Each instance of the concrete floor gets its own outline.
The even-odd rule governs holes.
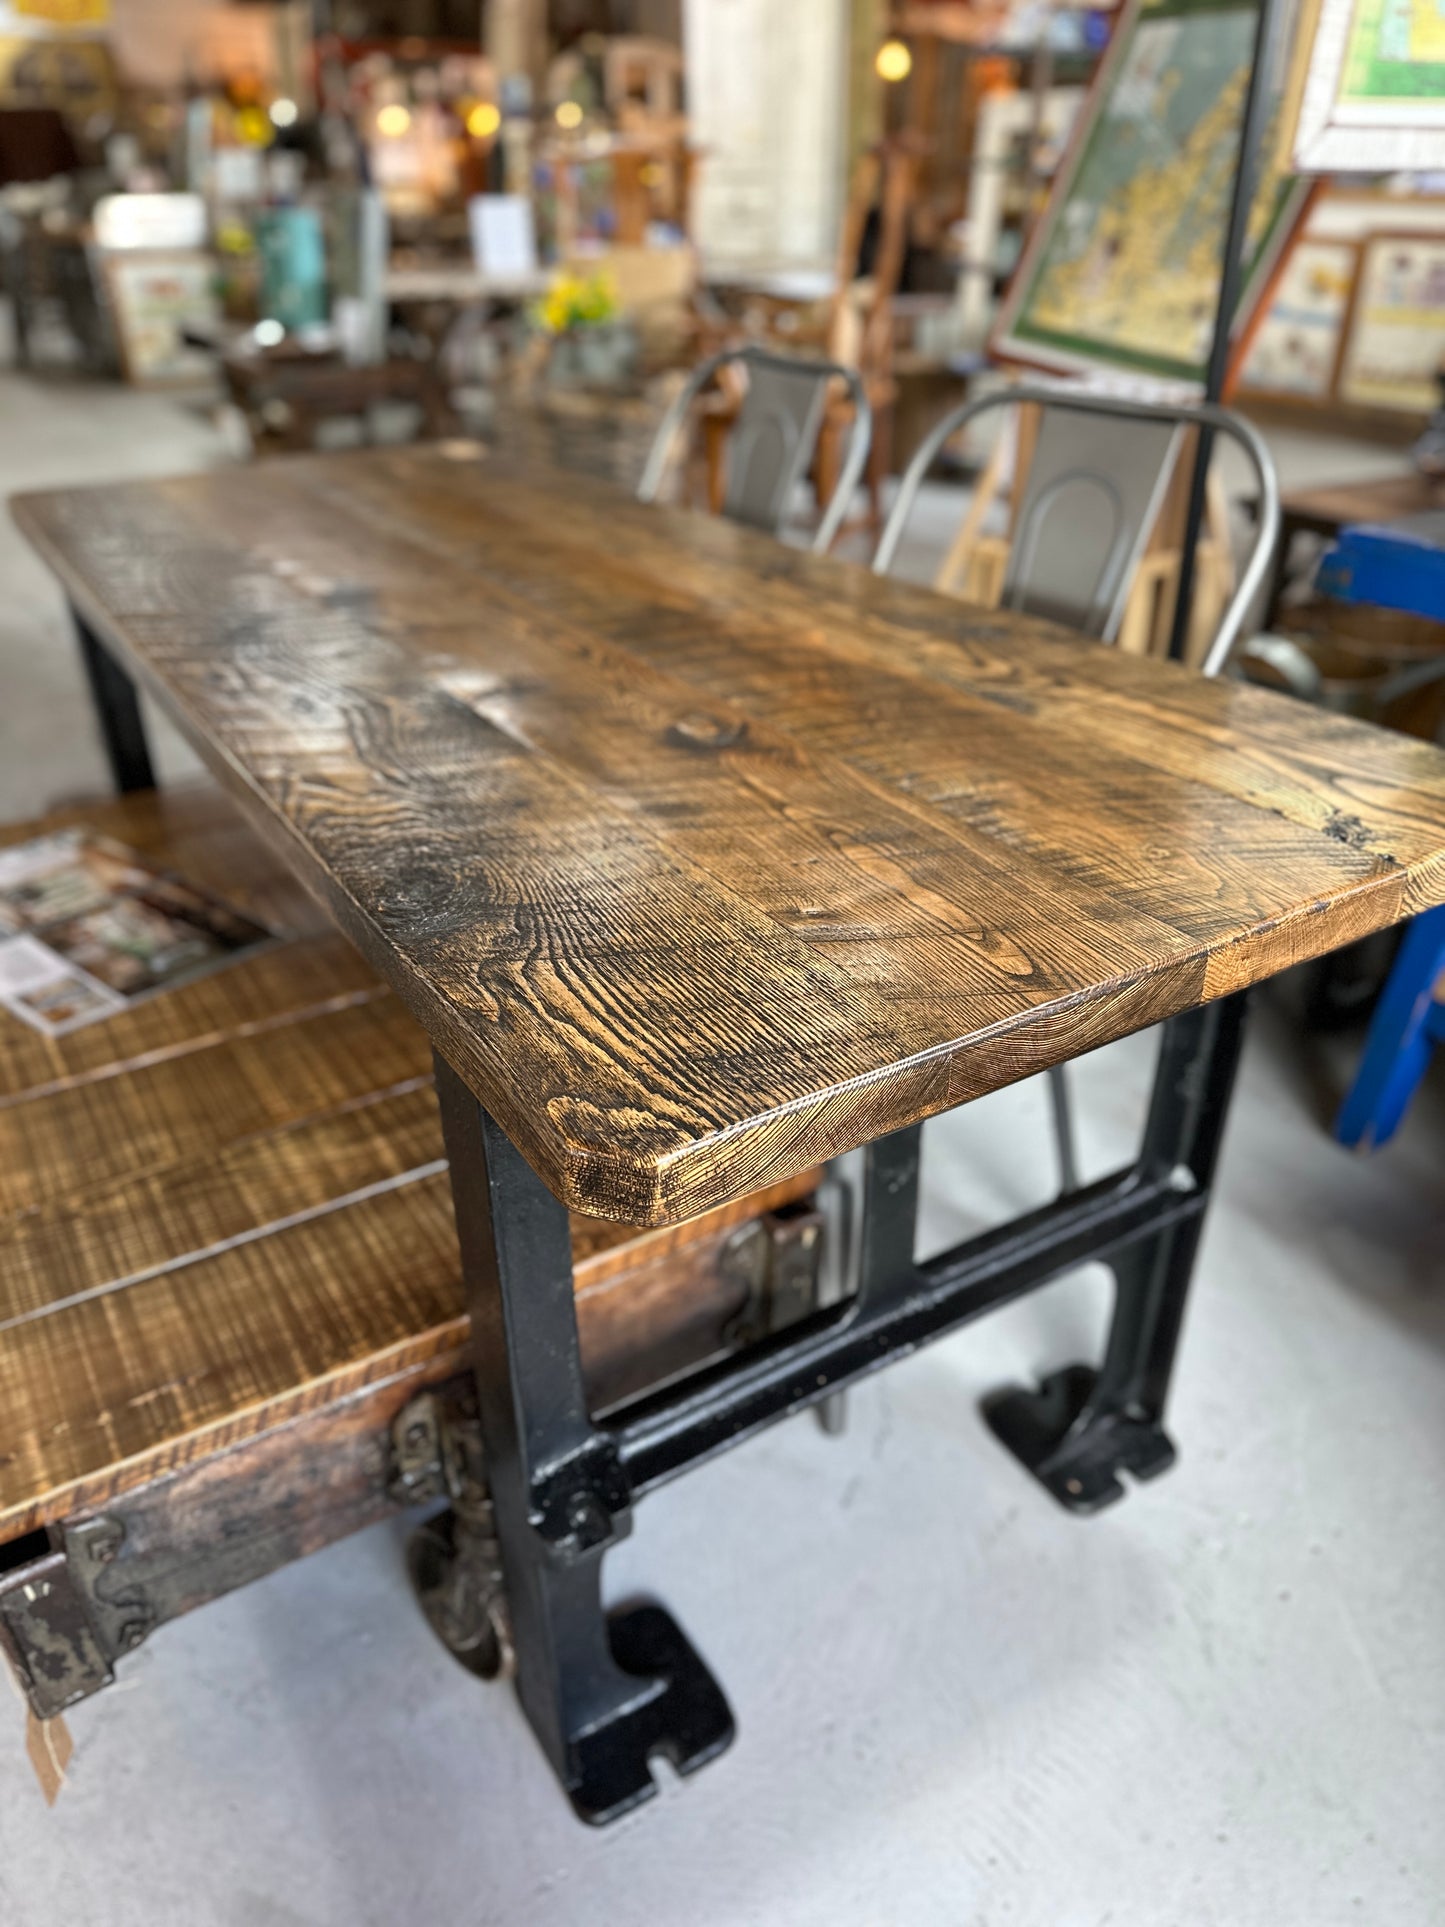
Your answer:
[[[1081,1273],[858,1390],[843,1439],[796,1421],[650,1499],[608,1569],[612,1596],[653,1591],[671,1605],[730,1691],[740,1736],[725,1758],[603,1834],[584,1831],[566,1809],[508,1691],[477,1685],[437,1647],[408,1596],[398,1528],[379,1528],[165,1629],[123,1665],[121,1684],[70,1715],[76,1753],[57,1807],[46,1810],[0,1686],[0,1922],[6,1927],[388,1927],[409,1919],[516,1927],[1106,1927],[1436,1927],[1445,1916],[1445,1259],[1445,1078],[1432,1078],[1395,1145],[1367,1163],[1335,1149],[1319,1125],[1353,1064],[1354,1046],[1305,1043],[1271,996],[1259,998],[1171,1411],[1180,1466],[1092,1522],[1062,1514],[993,1443],[974,1410],[983,1391],[1096,1350],[1105,1297],[1102,1277]],[[18,817],[101,782],[56,594],[7,529],[0,536],[0,815]],[[220,440],[174,402],[109,391],[0,382],[0,490],[221,460]],[[928,1128],[926,1245],[1041,1200],[1049,1183],[1044,1092],[1035,1080]],[[1086,1059],[1077,1082],[1091,1172],[1128,1154],[1153,1056],[1146,1037]],[[1319,480],[1348,456],[1285,450]]]

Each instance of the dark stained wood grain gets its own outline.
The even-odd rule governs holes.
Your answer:
[[[415,449],[298,460],[171,483],[20,498],[17,517],[98,628],[161,698],[257,826],[456,1065],[559,1196],[581,1212],[642,1224],[685,1217],[1445,900],[1445,754],[1259,691],[1084,645],[1029,619],[979,612],[706,517],[637,506],[603,483],[501,457]]]

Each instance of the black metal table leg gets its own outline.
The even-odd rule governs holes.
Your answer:
[[[154,788],[155,778],[136,688],[132,678],[122,669],[78,611],[71,610],[91,693],[115,787],[122,794]]]
[[[920,1263],[914,1255],[922,1127],[907,1127],[866,1147],[862,1187],[857,1291],[736,1354],[595,1420],[588,1412],[580,1369],[569,1216],[450,1067],[437,1057],[437,1082],[474,1337],[485,1473],[505,1583],[521,1704],[580,1815],[595,1823],[615,1818],[653,1793],[649,1759],[659,1753],[688,1773],[727,1747],[734,1727],[724,1695],[674,1621],[655,1604],[605,1615],[599,1590],[602,1555],[630,1530],[632,1505],[650,1490],[956,1327],[1096,1258],[1112,1266],[1118,1286],[1112,1327],[1101,1367],[1070,1366],[1034,1390],[1010,1389],[986,1401],[987,1420],[1006,1444],[1064,1505],[1087,1512],[1122,1496],[1121,1471],[1148,1478],[1171,1464],[1175,1451],[1162,1426],[1164,1403],[1242,1039],[1242,996],[1167,1023],[1140,1154],[1132,1165]],[[468,1584],[458,1535],[440,1532],[428,1544],[428,1589],[448,1598]],[[438,1628],[473,1626],[476,1614],[434,1613]]]
[[[1124,1242],[1108,1259],[1116,1279],[1115,1305],[1103,1362],[1098,1369],[1075,1364],[1047,1377],[1036,1390],[1008,1387],[984,1401],[984,1414],[995,1433],[1063,1505],[1078,1512],[1092,1512],[1124,1496],[1120,1471],[1144,1480],[1170,1467],[1176,1451],[1163,1426],[1163,1411],[1203,1222],[1203,1209]],[[1242,1040],[1245,997],[1239,995],[1172,1020],[1164,1026],[1159,1065],[1137,1166],[1142,1179],[1208,1199]]]
[[[605,1616],[599,1589],[603,1554],[630,1531],[631,1493],[613,1439],[589,1418],[581,1375],[575,1309],[569,1216],[441,1056],[436,1057],[437,1083],[474,1338],[487,1475],[506,1580],[520,1700],[532,1726],[580,1816],[594,1823],[613,1819],[653,1794],[650,1758],[659,1753],[685,1774],[722,1752],[734,1735],[732,1714],[719,1687],[672,1618],[658,1605],[642,1605]]]

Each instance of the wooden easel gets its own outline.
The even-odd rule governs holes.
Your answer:
[[[917,143],[906,138],[886,139],[861,155],[855,168],[846,206],[835,269],[835,289],[825,333],[825,350],[830,359],[859,369],[873,414],[873,434],[865,476],[869,497],[869,527],[875,535],[881,526],[882,488],[890,469],[892,416],[897,390],[893,366],[893,302],[902,273],[920,158]],[[852,413],[841,397],[830,409],[820,436],[816,473],[819,501],[828,501],[840,470]],[[858,267],[867,220],[876,205],[880,217],[872,273],[860,278]]]
[[[795,350],[806,347],[860,373],[873,415],[873,432],[864,480],[869,494],[868,528],[875,537],[882,524],[882,489],[890,468],[892,410],[897,391],[893,371],[893,301],[903,269],[918,162],[917,142],[906,138],[885,140],[861,155],[855,168],[845,210],[835,268],[834,291],[821,329],[778,335],[778,345]],[[725,489],[726,441],[740,409],[745,386],[736,370],[722,370],[717,393],[709,393],[700,408],[708,504],[719,510]],[[812,477],[818,503],[827,504],[835,488],[853,426],[853,408],[840,381],[831,395],[820,432]],[[880,218],[871,274],[861,277],[857,271],[867,219],[876,206]]]

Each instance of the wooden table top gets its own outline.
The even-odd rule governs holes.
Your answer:
[[[1445,901],[1445,752],[1281,697],[1089,645],[1027,618],[981,612],[702,515],[639,506],[605,483],[461,446],[293,459],[173,481],[21,497],[15,513],[92,623],[166,706],[258,828],[396,991],[558,1195],[575,1209],[644,1225],[691,1214]]]
[[[1389,523],[1429,509],[1445,506],[1445,482],[1413,472],[1363,482],[1339,484],[1286,491],[1280,504],[1286,516],[1301,524],[1316,524],[1323,530],[1335,531],[1351,523]]]

